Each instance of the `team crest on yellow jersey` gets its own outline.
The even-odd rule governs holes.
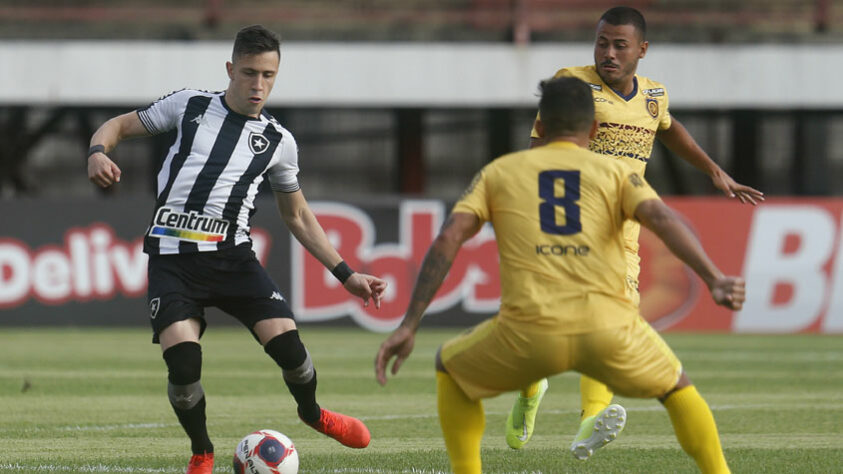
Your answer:
[[[659,105],[657,100],[652,98],[646,98],[646,107],[649,114],[654,118],[658,117],[659,113]]]

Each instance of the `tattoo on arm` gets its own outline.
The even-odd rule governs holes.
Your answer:
[[[424,260],[418,280],[412,296],[412,301],[422,302],[426,304],[430,302],[439,288],[451,266],[452,262],[444,255],[434,247],[428,254]]]
[[[424,312],[440,287],[452,264],[452,260],[435,245],[431,247],[424,260],[412,294],[411,300],[407,314],[402,325],[411,325],[411,327],[417,327]]]

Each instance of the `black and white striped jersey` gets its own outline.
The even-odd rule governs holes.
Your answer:
[[[224,92],[208,92],[185,89],[168,95],[137,111],[141,121],[150,133],[157,134],[176,129],[177,136],[157,174],[156,189],[157,198],[153,217],[144,239],[144,251],[150,254],[178,254],[211,251],[232,247],[249,241],[249,220],[255,209],[254,201],[265,174],[273,191],[294,192],[300,188],[297,179],[298,168],[297,145],[292,134],[265,111],[256,119],[232,111],[224,101]]]

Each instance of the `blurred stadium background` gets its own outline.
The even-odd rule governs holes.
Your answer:
[[[271,423],[305,445],[304,466],[310,472],[402,472],[432,472],[447,466],[437,427],[430,358],[444,336],[495,313],[499,291],[493,234],[486,230],[465,247],[423,324],[453,326],[425,337],[398,382],[376,392],[369,365],[380,335],[346,338],[356,327],[382,332],[398,325],[425,250],[449,208],[478,169],[494,157],[526,146],[536,107],[536,84],[562,67],[591,64],[595,21],[605,9],[620,4],[638,7],[648,20],[650,49],[637,72],[667,84],[672,112],[718,163],[738,181],[765,191],[769,200],[754,209],[718,195],[708,179],[657,144],[646,177],[689,222],[722,270],[747,277],[749,301],[737,315],[713,306],[700,282],[648,234],[642,234],[642,312],[673,344],[712,404],[734,472],[832,472],[840,469],[840,339],[843,328],[843,42],[843,3],[839,0],[417,0],[281,1],[233,0],[0,0],[0,349],[0,472],[179,472],[186,442],[163,397],[164,367],[147,339],[146,270],[140,243],[151,210],[153,173],[172,135],[125,142],[112,155],[123,169],[122,183],[104,192],[86,181],[85,156],[91,134],[104,121],[184,87],[221,91],[227,84],[223,68],[238,28],[260,22],[283,37],[281,69],[268,108],[298,139],[302,188],[329,234],[351,265],[388,278],[392,288],[380,312],[350,301],[329,275],[290,240],[266,191],[253,222],[256,252],[293,304],[301,325],[312,326],[307,341],[320,364],[320,392],[332,405],[358,413],[387,441],[359,456],[341,450],[288,417]],[[534,439],[535,450],[512,456],[499,438],[483,452],[492,472],[694,472],[654,403],[627,400],[636,419],[629,436],[609,447],[617,452],[580,468],[558,454],[558,442],[574,425],[578,403],[575,377],[561,376],[545,411],[555,416]],[[279,390],[267,359],[243,351],[250,343],[245,331],[222,331],[202,339],[208,348],[212,429],[222,451],[266,419],[265,394]],[[489,400],[490,426],[502,426],[510,399]],[[234,323],[211,311],[212,325]],[[284,417],[292,413],[291,401],[281,394]],[[128,326],[125,330],[91,329],[87,326]],[[810,334],[783,337],[732,333]]]
[[[450,205],[484,162],[526,145],[535,110],[537,82],[564,66],[591,64],[595,19],[616,2],[575,0],[327,1],[109,1],[7,0],[0,2],[0,246],[0,324],[144,324],[145,259],[137,247],[150,211],[153,171],[173,135],[124,143],[112,154],[124,171],[120,185],[103,192],[85,180],[84,155],[92,132],[109,117],[147,104],[163,94],[186,87],[221,91],[227,84],[223,69],[234,33],[243,25],[261,22],[283,35],[281,72],[267,108],[298,137],[302,188],[321,214],[336,218],[325,226],[357,267],[384,274],[393,282],[389,310],[371,314],[333,294],[318,268],[292,244],[276,218],[272,203],[264,203],[254,222],[264,261],[292,300],[302,322],[351,319],[371,329],[386,330],[396,325],[426,245]],[[622,3],[640,8],[648,19],[650,49],[638,72],[667,84],[672,111],[716,161],[739,182],[761,189],[771,198],[756,210],[717,195],[710,180],[657,144],[646,175],[656,189],[683,212],[724,270],[744,274],[749,281],[749,303],[741,315],[730,315],[709,305],[697,282],[649,236],[642,237],[644,313],[662,329],[768,332],[838,332],[843,330],[843,260],[841,226],[843,184],[843,93],[837,83],[843,69],[843,2],[827,0],[762,0],[741,1],[642,0]],[[463,271],[433,307],[443,316],[432,323],[464,325],[495,311],[497,277],[489,234],[478,238],[475,253],[465,252]],[[371,229],[370,241],[350,242],[355,229]]]

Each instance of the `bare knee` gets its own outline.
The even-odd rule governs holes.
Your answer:
[[[188,319],[177,321],[169,325],[160,332],[159,337],[160,345],[162,352],[165,351],[171,347],[184,342],[196,342],[198,345],[201,331],[201,321],[197,318],[188,318]]]
[[[279,335],[297,328],[294,320],[289,318],[271,318],[259,321],[253,326],[252,330],[256,334],[261,345],[264,346],[272,339]]]

